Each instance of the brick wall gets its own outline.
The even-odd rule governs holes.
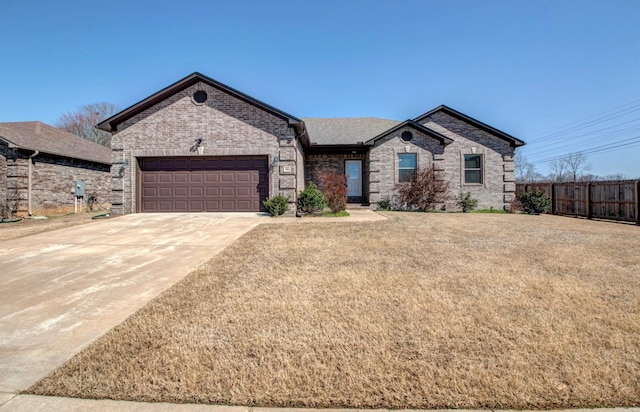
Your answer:
[[[0,143],[0,218],[4,218],[8,217],[7,208],[7,181],[6,177],[7,167],[6,156],[2,153],[6,153],[1,148],[2,143]]]
[[[416,153],[417,169],[425,169],[434,164],[435,168],[441,169],[444,148],[441,142],[410,127],[404,127],[389,135],[378,140],[369,152],[370,202],[374,204],[384,198],[393,196],[395,187],[398,182],[398,155],[402,153]],[[412,132],[413,138],[409,141],[403,141],[400,136],[406,131]]]
[[[73,182],[79,180],[85,182],[87,194],[95,193],[101,203],[109,207],[110,187],[110,166],[102,164],[41,153],[32,160],[32,182],[31,199],[32,211],[34,215],[57,215],[71,213],[74,209],[74,197],[71,193]],[[3,172],[0,159],[0,195],[0,199],[13,210],[16,215],[21,216],[28,215],[28,166],[30,151],[16,150],[0,147],[0,156],[5,159],[5,167]],[[4,193],[1,187],[4,179]]]
[[[324,169],[331,169],[336,171],[341,174],[345,174],[345,160],[362,160],[363,186],[362,190],[363,194],[362,198],[352,199],[348,201],[368,202],[368,189],[369,185],[368,178],[369,174],[367,158],[367,154],[351,153],[344,154],[307,154],[305,157],[305,165],[304,170],[305,182],[313,182],[318,186],[317,173]]]
[[[293,128],[289,126],[287,121],[204,83],[198,83],[169,97],[118,126],[118,132],[112,136],[113,161],[112,174],[112,210],[114,214],[136,213],[137,209],[136,167],[138,158],[156,156],[194,156],[188,151],[196,138],[202,138],[203,155],[212,156],[239,155],[267,155],[270,165],[269,196],[281,193],[290,198],[290,214],[295,213],[296,194],[300,189],[299,171],[302,163],[301,152]],[[191,97],[196,90],[205,90],[209,96],[205,104],[198,104]]]
[[[370,161],[370,202],[375,203],[387,196],[392,196],[398,180],[398,153],[417,153],[418,168],[429,167],[432,162],[436,169],[443,171],[446,179],[449,183],[450,199],[444,206],[448,210],[457,210],[456,199],[461,192],[468,192],[479,201],[478,208],[493,208],[501,210],[508,208],[515,191],[514,166],[513,162],[514,150],[507,142],[445,113],[438,112],[421,121],[423,125],[452,139],[454,142],[442,147],[439,141],[410,128],[405,128],[376,142],[369,155]],[[478,185],[465,184],[463,180],[464,174],[464,154],[483,154],[483,183]],[[405,129],[411,131],[414,137],[410,142],[401,141],[400,136]]]
[[[514,149],[508,142],[445,113],[437,112],[420,122],[424,125],[454,140],[454,142],[446,146],[444,153],[444,170],[448,179],[451,183],[451,191],[454,196],[458,196],[460,192],[468,192],[479,201],[478,208],[491,208],[502,210],[508,208],[515,192],[514,159]],[[484,159],[484,174],[483,185],[469,185],[464,183],[464,167],[463,162],[464,154],[473,154],[475,149],[476,154],[482,154]]]

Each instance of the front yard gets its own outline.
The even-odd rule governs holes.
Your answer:
[[[559,217],[493,214],[442,214],[390,213],[389,221],[370,223],[331,223],[261,225],[30,389],[35,394],[132,400],[273,406],[376,408],[484,408],[523,409],[640,405],[640,227]]]

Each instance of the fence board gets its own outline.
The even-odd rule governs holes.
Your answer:
[[[516,195],[519,196],[526,191],[541,190],[552,199],[552,214],[567,215],[632,222],[640,224],[639,208],[638,202],[640,186],[640,181],[629,181],[604,182],[538,183],[516,184]]]

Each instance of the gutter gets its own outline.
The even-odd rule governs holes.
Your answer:
[[[31,196],[32,188],[32,159],[37,156],[41,153],[37,150],[35,150],[33,154],[28,158],[28,215],[31,216],[33,215],[32,210],[32,194]]]

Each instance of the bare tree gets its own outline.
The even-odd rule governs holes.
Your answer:
[[[584,173],[592,168],[588,161],[587,156],[580,152],[575,152],[557,159],[553,161],[551,165],[552,173],[551,175],[556,182],[569,182],[588,181],[593,179],[593,176]]]
[[[567,169],[568,174],[571,181],[575,182],[579,181],[585,172],[591,169],[591,166],[588,162],[586,155],[580,152],[576,152],[569,155],[564,158],[566,163]]]
[[[567,166],[564,158],[554,160],[551,164],[551,168],[552,172],[551,175],[552,179],[556,182],[561,182],[566,181],[567,177]]]
[[[110,117],[119,110],[115,104],[107,102],[99,102],[80,106],[76,111],[64,113],[55,121],[55,126],[66,131],[108,147],[110,147],[111,133],[99,129],[95,126],[102,121]]]
[[[516,149],[515,160],[515,178],[517,183],[529,183],[533,182],[540,177],[540,174],[535,171],[535,165],[529,162],[522,152]]]

